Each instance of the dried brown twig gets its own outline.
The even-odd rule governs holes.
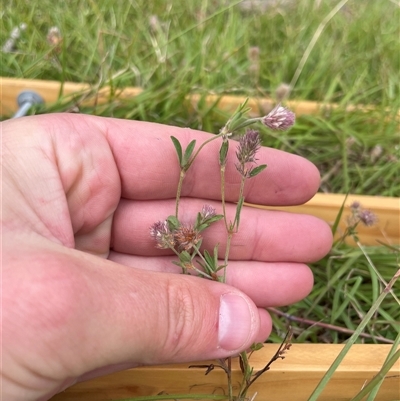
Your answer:
[[[280,316],[284,317],[290,321],[301,323],[312,326],[316,326],[346,334],[352,335],[355,331],[350,329],[334,325],[300,317],[288,314],[279,310],[275,308],[268,308],[268,311]],[[380,342],[389,344],[393,344],[394,341],[380,336],[374,336],[370,334],[366,333],[360,333],[360,337],[372,339],[376,340]]]

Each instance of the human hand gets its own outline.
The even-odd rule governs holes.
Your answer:
[[[75,382],[134,366],[221,358],[237,354],[255,342],[265,341],[271,330],[271,320],[264,307],[290,304],[306,296],[312,288],[312,275],[306,264],[324,256],[331,246],[331,231],[325,223],[313,217],[249,208],[243,208],[239,233],[233,237],[226,284],[176,273],[181,269],[172,264],[173,255],[155,248],[149,233],[150,225],[173,213],[179,168],[170,136],[175,136],[185,145],[195,138],[201,143],[210,136],[206,133],[156,124],[69,114],[52,114],[5,121],[2,125],[3,212],[2,217],[3,246],[2,325],[2,394],[6,400],[45,400]],[[319,185],[319,174],[313,165],[302,158],[272,149],[262,148],[258,154],[259,164],[268,163],[268,170],[247,182],[246,202],[268,205],[288,205],[302,203],[312,197]],[[220,191],[217,142],[211,142],[199,156],[185,178],[180,208],[180,220],[191,220],[206,202],[219,210]],[[227,201],[236,201],[240,177],[228,161],[226,177]],[[203,245],[211,247],[224,240],[223,222],[208,228]],[[234,213],[235,206],[230,204],[227,213]],[[230,155],[234,156],[235,146],[231,146]]]

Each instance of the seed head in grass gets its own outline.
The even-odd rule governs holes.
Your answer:
[[[266,126],[273,130],[286,130],[290,128],[294,125],[295,121],[295,114],[288,109],[278,104],[269,114],[262,118],[262,123]]]
[[[160,249],[173,249],[175,245],[174,235],[171,231],[169,227],[168,223],[165,219],[165,221],[159,221],[153,224],[150,229],[150,234],[152,238],[156,241],[156,247]]]
[[[53,26],[55,27],[51,27],[48,31],[47,38],[46,38],[49,45],[54,47],[58,47],[60,46],[63,39],[62,38],[60,30],[57,26]]]
[[[285,83],[281,83],[277,88],[275,91],[275,95],[278,102],[279,102],[287,98],[288,98],[289,95],[291,91],[291,86]]]
[[[20,37],[22,32],[26,30],[27,26],[27,24],[26,23],[22,23],[18,26],[13,28],[13,29],[10,34],[10,36],[3,46],[1,50],[5,53],[11,53],[16,51],[17,43]]]
[[[357,201],[354,201],[350,206],[351,211],[352,213],[351,220],[353,224],[357,224],[359,222],[369,227],[375,225],[377,222],[377,216],[370,210],[362,208],[361,204]]]
[[[371,226],[375,225],[377,221],[377,217],[372,211],[365,209],[364,209],[360,211],[358,216],[359,216],[360,221],[366,226]]]

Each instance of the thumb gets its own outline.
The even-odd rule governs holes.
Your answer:
[[[11,377],[15,376],[15,381],[36,389],[35,394],[52,394],[71,382],[71,378],[87,378],[133,366],[192,361],[227,357],[246,349],[254,342],[263,341],[270,334],[271,322],[266,311],[256,307],[249,297],[236,289],[227,285],[194,277],[149,271],[128,267],[82,252],[65,248],[53,243],[42,247],[37,243],[20,248],[18,260],[11,258],[3,277],[5,283],[3,294],[3,339],[6,365]],[[15,393],[19,391],[10,385]]]
[[[266,340],[271,330],[270,317],[264,309],[258,309],[249,297],[231,286],[195,277],[147,271],[123,266],[107,261],[103,261],[107,268],[95,273],[86,292],[88,299],[84,304],[93,306],[91,312],[86,305],[83,322],[86,332],[84,337],[99,343],[95,347],[103,354],[102,364],[116,364],[128,362],[146,365],[221,358],[236,354],[250,347],[253,342]],[[82,351],[88,350],[87,345],[81,343]]]

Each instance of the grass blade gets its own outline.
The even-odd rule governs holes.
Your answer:
[[[307,401],[316,401],[330,380],[336,370],[351,347],[355,342],[360,334],[377,311],[380,305],[392,288],[397,279],[400,277],[400,268],[392,278],[368,312],[364,317],[355,331],[343,348],[328,370],[323,377],[320,382],[311,395]]]

